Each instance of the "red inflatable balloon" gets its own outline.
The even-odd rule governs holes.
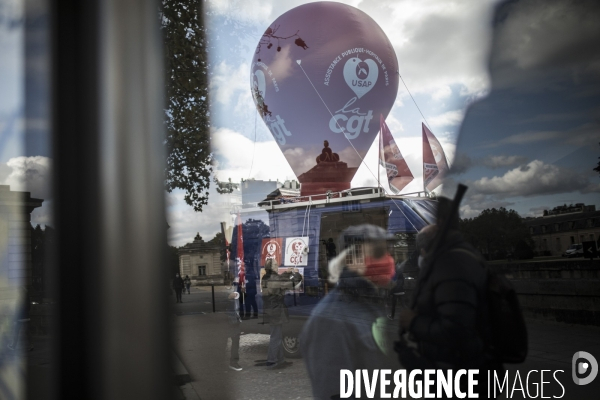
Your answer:
[[[303,192],[347,188],[356,170],[378,132],[380,115],[387,116],[396,98],[398,86],[397,59],[391,43],[375,21],[357,8],[334,2],[315,2],[296,7],[277,18],[266,30],[257,46],[251,69],[251,90],[259,113],[274,137],[303,186]]]

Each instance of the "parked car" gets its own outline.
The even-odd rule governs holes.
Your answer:
[[[583,255],[583,248],[582,244],[573,244],[561,255],[564,257],[569,257],[567,258],[576,257],[582,257]]]

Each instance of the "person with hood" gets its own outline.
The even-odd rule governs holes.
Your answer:
[[[388,369],[396,370],[401,367],[393,353],[392,342],[398,327],[387,319],[385,311],[385,300],[380,294],[383,289],[390,289],[392,278],[395,274],[395,262],[388,248],[388,244],[392,237],[382,228],[367,223],[346,229],[340,236],[340,248],[350,238],[358,239],[359,244],[350,245],[329,263],[329,282],[337,284],[314,310],[304,327],[300,337],[301,349],[312,387],[313,395],[316,399],[330,399],[340,395],[340,369],[368,370],[370,376],[375,370]]]
[[[289,323],[288,311],[284,301],[286,290],[291,290],[293,287],[290,279],[283,275],[279,275],[275,263],[274,259],[270,259],[265,262],[265,274],[261,280],[264,309],[265,316],[267,321],[270,325],[270,338],[267,361],[266,365],[268,369],[275,369],[284,368],[292,365],[292,362],[285,362],[282,345],[283,331],[283,324]]]
[[[184,283],[182,279],[179,274],[177,272],[172,285],[176,295],[176,303],[182,303],[182,293],[184,285]]]
[[[440,369],[444,370],[475,369],[481,370],[481,376],[487,376],[486,370],[501,370],[502,366],[489,359],[486,354],[486,343],[490,341],[489,320],[486,293],[487,274],[482,257],[474,247],[464,240],[458,229],[458,215],[451,216],[451,201],[440,196],[438,203],[437,226],[426,229],[419,234],[421,247],[421,259],[417,286],[411,307],[402,309],[399,316],[402,332],[400,341],[395,344],[400,362],[408,369]],[[448,224],[448,230],[440,245],[433,249],[433,237],[440,232],[444,224]],[[479,395],[487,395],[485,380],[481,380],[478,389]]]

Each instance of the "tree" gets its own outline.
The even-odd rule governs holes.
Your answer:
[[[174,246],[168,246],[168,266],[170,273],[170,277],[172,278],[174,277],[176,273],[179,273],[179,248],[178,248]]]
[[[177,188],[185,191],[184,200],[197,211],[201,211],[203,205],[207,205],[210,182],[212,156],[210,150],[210,118],[208,96],[208,66],[206,50],[207,41],[203,24],[203,0],[162,0],[160,16],[162,30],[165,43],[165,78],[167,102],[165,112],[165,121],[167,133],[165,143],[167,156],[165,189],[169,192]]]
[[[226,241],[223,234],[220,232],[218,232],[213,239],[212,239],[207,243],[217,245],[219,246],[220,260],[221,261],[223,262],[227,260],[227,252],[230,248],[230,244],[226,246]]]
[[[466,239],[481,251],[489,260],[505,258],[510,254],[518,258],[531,258],[533,255],[533,241],[530,236],[528,228],[524,223],[522,219],[516,211],[506,209],[503,207],[483,210],[479,216],[471,219],[464,219],[460,221],[460,229],[463,233]]]

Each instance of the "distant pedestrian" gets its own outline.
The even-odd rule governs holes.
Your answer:
[[[191,281],[188,275],[187,274],[184,280],[185,287],[187,290],[188,294],[192,294],[190,292]]]
[[[247,276],[247,280],[245,290],[245,314],[246,318],[258,318],[258,308],[255,296],[256,296],[257,292],[256,282],[256,278],[253,272],[249,272]]]
[[[229,336],[231,339],[231,347],[229,368],[236,371],[240,371],[243,369],[239,364],[239,347],[241,331],[241,326],[242,320],[239,313],[239,305],[238,300],[239,296],[239,292],[233,292],[228,295],[229,303],[228,308],[229,326]]]
[[[176,275],[173,281],[173,289],[175,290],[176,298],[176,303],[182,303],[182,293],[184,285],[183,279],[180,277],[179,273],[176,273]]]
[[[284,368],[290,366],[293,362],[285,362],[282,345],[282,334],[283,324],[286,324],[289,320],[287,307],[284,302],[285,291],[292,289],[290,281],[284,277],[279,275],[273,260],[270,259],[265,262],[265,274],[262,279],[263,301],[265,313],[270,325],[270,340],[268,350],[267,364],[267,369],[275,369]]]
[[[326,242],[325,240],[322,241],[326,248],[326,254],[327,260],[329,263],[329,261],[337,256],[337,250],[333,238],[329,238]]]

